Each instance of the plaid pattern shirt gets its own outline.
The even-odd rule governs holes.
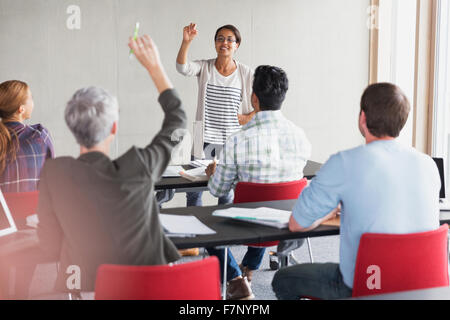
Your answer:
[[[243,126],[241,130],[228,138],[221,153],[215,173],[211,177],[208,183],[208,187],[212,195],[217,197],[226,195],[240,181],[262,183],[274,183],[298,180],[302,178],[304,167],[311,154],[311,145],[302,129],[296,126],[282,115],[281,111],[261,111],[256,114],[253,119]]]
[[[7,161],[6,167],[0,178],[0,187],[3,192],[23,192],[34,191],[38,189],[38,183],[41,170],[47,158],[54,158],[54,150],[52,140],[47,129],[40,124],[28,125],[18,122],[6,122],[5,124],[10,131],[15,132],[18,138],[19,144],[15,160],[11,161]],[[13,139],[15,139],[13,133],[12,134]]]

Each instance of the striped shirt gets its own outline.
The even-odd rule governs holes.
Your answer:
[[[237,68],[231,75],[226,77],[222,75],[214,68],[206,87],[204,141],[206,143],[223,145],[228,137],[240,129],[238,118],[239,109],[242,102],[242,86]]]
[[[5,125],[12,133],[14,130],[18,138],[19,146],[14,161],[7,161],[4,172],[0,176],[0,187],[3,192],[23,192],[34,191],[38,189],[38,183],[41,169],[44,163],[47,158],[54,158],[54,150],[52,140],[47,129],[40,124],[28,125],[18,122],[6,122]],[[15,139],[13,132],[11,137]]]
[[[215,172],[209,180],[208,187],[212,195],[218,197],[227,194],[240,181],[262,183],[274,183],[298,180],[303,177],[303,169],[311,154],[311,145],[302,129],[296,126],[282,115],[281,111],[260,111],[238,132],[234,134],[226,141]]]

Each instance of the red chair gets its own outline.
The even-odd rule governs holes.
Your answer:
[[[297,199],[302,191],[307,185],[307,179],[304,178],[296,181],[277,183],[263,183],[241,182],[237,183],[234,193],[234,203],[256,202],[263,201],[269,201],[282,200]],[[248,244],[248,246],[259,247],[268,247],[278,245],[279,241],[268,241],[268,242]],[[310,254],[311,262],[313,261],[309,239],[308,239],[308,246]],[[270,267],[273,269],[277,269],[277,267]]]
[[[181,264],[167,265],[145,266],[111,265],[105,264],[98,267],[95,290],[95,300],[217,300],[221,299],[220,288],[220,274],[219,263],[217,257],[213,256],[200,260]]]
[[[353,290],[353,297],[436,287],[449,285],[448,264],[448,244],[447,239],[448,225],[444,224],[435,230],[420,233],[402,234],[387,234],[365,233],[361,237],[355,267]],[[376,287],[375,272],[378,272],[379,288]],[[374,265],[377,271],[371,271]]]
[[[26,224],[26,218],[31,215],[35,214],[37,212],[39,193],[38,191],[33,191],[29,192],[21,192],[13,193],[7,192],[3,193],[7,205],[18,229],[24,229],[29,228]],[[24,298],[28,297],[28,292],[32,281],[33,273],[37,265],[31,265],[26,267],[21,267],[16,269],[15,284],[15,296]]]
[[[25,223],[27,217],[36,213],[38,204],[39,192],[37,191],[33,191],[29,192],[7,193],[4,193],[4,197],[13,218],[19,225],[21,228],[21,222]]]

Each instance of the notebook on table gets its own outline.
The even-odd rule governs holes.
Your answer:
[[[447,198],[446,200],[445,184],[445,180],[444,167],[443,158],[433,158],[437,166],[439,172],[441,183],[441,187],[439,197],[440,198],[439,202],[439,206],[441,211],[450,211],[450,200],[449,202]]]
[[[214,216],[222,217],[253,223],[264,225],[281,229],[288,228],[289,218],[290,220],[291,211],[282,210],[271,208],[264,207],[254,208],[249,208],[231,207],[231,208],[215,210],[212,214]]]

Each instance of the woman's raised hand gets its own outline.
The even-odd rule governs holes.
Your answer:
[[[183,41],[186,42],[190,42],[197,36],[198,32],[196,28],[198,24],[190,23],[190,25],[184,27],[183,30]]]

